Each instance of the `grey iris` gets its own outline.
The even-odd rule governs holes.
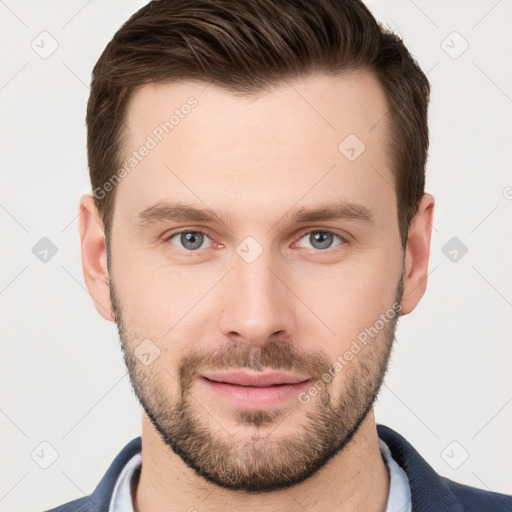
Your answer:
[[[333,235],[327,232],[318,231],[310,233],[310,241],[312,245],[315,249],[324,249],[329,247],[332,243]]]
[[[185,233],[181,233],[180,240],[183,246],[188,249],[193,250],[201,247],[204,238],[202,234],[197,232],[189,232]]]

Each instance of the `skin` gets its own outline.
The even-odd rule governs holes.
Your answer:
[[[128,153],[140,147],[153,130],[192,95],[199,104],[117,185],[111,244],[111,265],[108,269],[103,225],[90,194],[80,198],[80,232],[84,278],[100,315],[118,324],[123,351],[134,389],[145,410],[142,423],[142,468],[134,498],[135,510],[205,510],[292,511],[296,510],[385,511],[390,479],[379,449],[373,405],[386,370],[398,314],[306,404],[294,398],[267,409],[245,410],[216,395],[198,379],[201,369],[278,369],[320,378],[323,369],[349,350],[354,339],[398,301],[402,315],[412,312],[426,291],[434,197],[425,193],[410,228],[406,252],[401,251],[393,176],[387,145],[385,96],[374,76],[360,69],[338,77],[318,75],[284,84],[256,97],[237,97],[212,85],[189,82],[145,86],[136,92],[128,109]],[[137,225],[139,213],[163,199],[177,200],[230,216],[226,222],[192,222],[169,220],[145,226]],[[344,219],[293,224],[290,213],[301,207],[316,208],[336,198],[365,205],[374,215],[373,223]],[[338,144],[351,132],[365,142],[366,150],[351,162],[338,149]],[[189,252],[179,235],[167,240],[171,233],[184,229],[207,233],[200,248]],[[256,240],[263,252],[250,264],[237,253],[237,247],[249,236]],[[137,346],[147,338],[160,355],[146,367],[135,355]],[[337,232],[329,247],[316,249],[310,233],[327,229]]]

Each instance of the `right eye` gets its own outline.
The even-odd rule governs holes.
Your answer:
[[[166,236],[165,240],[175,245],[179,248],[184,250],[193,252],[201,248],[206,239],[209,239],[208,235],[204,232],[192,230],[182,230],[177,232],[171,233],[170,235]],[[171,240],[176,239],[177,241],[176,243]]]

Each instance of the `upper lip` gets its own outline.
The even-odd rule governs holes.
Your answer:
[[[261,374],[254,374],[238,371],[236,372],[206,372],[202,373],[202,377],[204,377],[211,381],[227,383],[237,385],[259,387],[283,384],[295,384],[309,380],[309,377],[299,376],[288,373],[280,372],[274,372]]]

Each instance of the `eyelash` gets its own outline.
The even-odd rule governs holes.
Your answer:
[[[329,234],[339,238],[341,241],[341,246],[346,245],[347,241],[345,237],[334,231],[327,229],[314,229],[301,233],[297,241],[301,239],[306,235],[317,232]],[[183,229],[178,231],[166,234],[162,237],[164,242],[169,242],[173,238],[178,235],[185,233],[198,233],[206,236],[211,239],[207,233],[201,230],[195,229]],[[318,252],[326,252],[330,249],[333,249],[333,246],[323,250],[319,249],[312,249]],[[188,253],[193,254],[199,252],[199,250],[192,251],[190,250],[182,250]]]

